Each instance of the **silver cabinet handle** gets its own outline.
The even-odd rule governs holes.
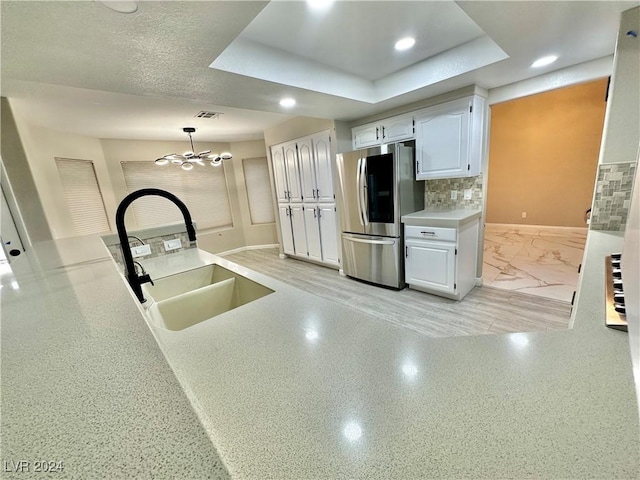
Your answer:
[[[420,233],[424,235],[433,235],[437,234],[435,232],[425,231],[421,231]]]
[[[405,258],[408,258],[408,246],[405,246]]]
[[[385,128],[383,125],[382,130],[382,136],[384,140],[385,137]]]
[[[379,138],[379,129],[380,128],[376,127],[376,140],[380,139]]]
[[[317,214],[319,219],[321,216],[321,210],[318,206],[317,210],[318,210]]]

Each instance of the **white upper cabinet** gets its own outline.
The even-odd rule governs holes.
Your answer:
[[[297,140],[298,153],[299,159],[302,190],[302,195],[305,203],[328,202],[335,202],[333,189],[331,155],[329,130]]]
[[[300,176],[298,162],[297,147],[296,142],[289,142],[283,145],[284,154],[288,183],[288,198],[290,202],[302,202],[302,192],[300,182]]]
[[[288,202],[288,191],[289,191],[284,154],[284,150],[283,145],[277,145],[272,147],[271,148],[271,153],[273,165],[273,170],[276,187],[276,192],[277,202],[280,203]]]
[[[412,139],[414,138],[414,121],[413,116],[401,116],[399,117],[393,117],[385,120],[381,123],[382,133],[382,143],[388,143]]]
[[[311,202],[315,201],[316,181],[316,177],[314,165],[313,150],[312,139],[309,137],[297,140],[298,153],[300,169],[300,180],[302,191],[302,196],[305,202]]]
[[[364,125],[352,128],[353,148],[358,149],[388,143],[411,139],[414,138],[414,130],[413,117],[410,115],[404,115],[385,119],[379,122]]]
[[[416,139],[416,179],[450,178],[480,175],[485,131],[486,102],[482,97],[472,96],[428,108],[417,113],[415,117]]]
[[[313,157],[315,161],[316,187],[316,200],[319,202],[334,202],[335,198],[333,184],[332,165],[331,148],[329,130],[312,136]]]

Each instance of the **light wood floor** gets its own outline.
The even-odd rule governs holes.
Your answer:
[[[571,308],[568,303],[489,287],[476,287],[460,302],[408,289],[396,291],[370,285],[339,275],[338,271],[292,258],[280,259],[276,248],[250,250],[225,256],[229,260],[266,275],[332,301],[346,305],[367,314],[432,337],[443,337],[516,332],[526,332],[568,329]]]

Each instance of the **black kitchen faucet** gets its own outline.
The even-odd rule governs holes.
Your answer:
[[[135,191],[126,196],[118,206],[116,214],[116,225],[125,265],[125,275],[127,280],[141,304],[146,301],[143,294],[141,284],[150,282],[153,284],[150,275],[143,272],[142,275],[138,275],[135,268],[132,254],[130,248],[128,248],[128,235],[126,229],[124,220],[126,210],[133,201],[141,197],[154,195],[163,197],[171,201],[179,208],[183,215],[188,236],[190,242],[196,241],[196,236],[190,213],[184,203],[172,193],[159,189],[149,188]]]

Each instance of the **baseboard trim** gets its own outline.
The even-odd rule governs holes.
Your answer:
[[[481,277],[477,277],[475,280],[475,286],[480,287],[483,285],[483,278]]]
[[[554,232],[564,234],[572,232],[581,233],[586,233],[588,230],[588,226],[582,227],[552,226],[540,225],[520,224],[485,223],[485,233],[493,228],[501,230],[506,230],[514,232],[522,231],[524,233],[536,233],[540,231],[544,231],[544,233],[551,234]]]
[[[262,245],[251,245],[237,248],[218,253],[214,254],[220,256],[224,256],[242,252],[250,250],[256,250],[270,248],[275,248],[279,247],[279,244],[266,244]]]

